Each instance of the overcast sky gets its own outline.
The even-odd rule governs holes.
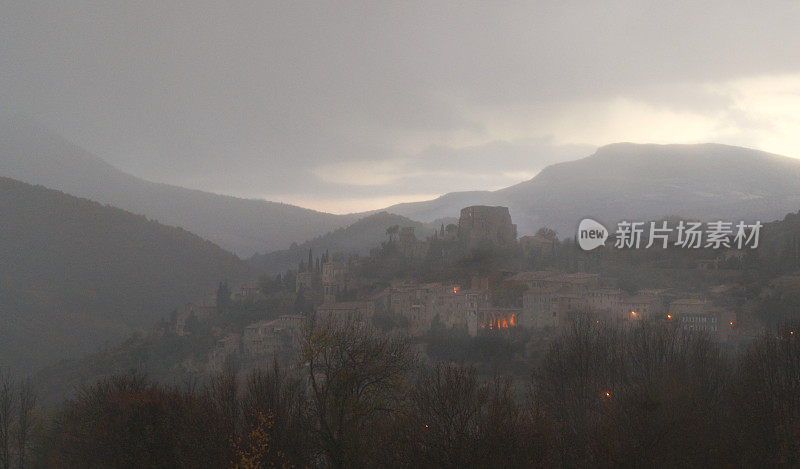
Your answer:
[[[36,119],[123,170],[151,180],[236,195],[282,201],[338,213],[382,207],[400,201],[420,200],[454,190],[497,189],[532,177],[546,164],[589,155],[596,146],[619,141],[672,143],[712,141],[753,147],[800,158],[800,1],[643,2],[329,2],[73,1],[0,0],[0,104],[2,112],[21,113]]]

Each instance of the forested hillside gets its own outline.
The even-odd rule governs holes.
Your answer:
[[[423,240],[441,226],[441,223],[451,223],[458,220],[452,219],[439,219],[427,224],[418,222],[405,217],[385,212],[381,212],[364,217],[346,228],[341,228],[300,244],[293,244],[289,249],[254,255],[251,259],[251,263],[256,267],[269,273],[281,273],[288,269],[296,269],[300,261],[306,259],[309,249],[318,254],[328,251],[332,253],[352,253],[367,254],[370,250],[389,238],[386,229],[397,225],[398,230],[403,227],[413,227],[417,238]]]
[[[0,177],[0,366],[19,370],[48,363],[57,359],[91,351],[103,344],[120,340],[137,328],[149,328],[157,320],[189,301],[203,298],[213,291],[218,282],[225,280],[234,283],[256,277],[257,273],[236,256],[201,238],[180,228],[166,226],[131,213],[52,190]]]

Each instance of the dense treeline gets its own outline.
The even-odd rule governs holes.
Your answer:
[[[16,382],[7,375],[0,375],[0,468],[5,469],[12,467],[27,467],[32,451],[32,441],[35,435],[40,433],[40,427],[41,419],[37,412],[38,393],[30,380]]]
[[[299,244],[293,242],[289,249],[253,255],[248,262],[265,272],[273,274],[280,273],[297,267],[298,263],[304,260],[309,250],[318,253],[327,252],[368,254],[370,249],[377,245],[386,238],[387,227],[394,226],[411,227],[415,228],[415,236],[423,241],[439,225],[435,223],[425,224],[397,215],[385,212],[379,212],[362,218],[348,226],[330,232]]]
[[[59,411],[48,430],[42,464],[69,467],[426,467],[683,466],[800,465],[800,339],[793,328],[763,335],[738,357],[727,357],[708,336],[652,324],[622,330],[587,320],[577,322],[552,344],[539,365],[529,371],[530,380],[523,393],[502,375],[483,381],[472,367],[453,362],[422,363],[406,340],[379,333],[358,322],[313,325],[305,331],[301,364],[288,370],[277,366],[245,376],[223,375],[201,388],[164,386],[135,375],[108,379],[87,388]]]
[[[263,319],[273,319],[292,310],[295,297],[293,277],[280,288],[254,301],[232,301],[223,307],[222,312],[200,321],[189,321],[185,327],[187,334],[179,337],[173,330],[177,314],[177,310],[166,316],[164,320],[158,322],[148,334],[134,333],[127,339],[112,347],[105,347],[96,352],[77,359],[64,360],[38,371],[33,377],[42,389],[41,399],[44,406],[55,405],[86,383],[94,382],[100,377],[108,377],[133,369],[140,371],[156,381],[169,382],[197,381],[207,379],[206,367],[209,353],[216,345],[219,337],[232,332],[240,333],[244,326]],[[265,277],[265,281],[275,282],[274,278],[269,279]],[[286,288],[291,284],[291,292]],[[236,358],[230,364],[235,365]]]

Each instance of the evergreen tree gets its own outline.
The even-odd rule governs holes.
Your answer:
[[[225,282],[220,282],[217,290],[216,301],[216,309],[219,314],[226,312],[230,304],[231,298],[231,290],[226,280]]]
[[[389,237],[389,241],[391,244],[394,240],[395,234],[396,236],[399,231],[399,225],[392,225],[386,229],[386,233]]]

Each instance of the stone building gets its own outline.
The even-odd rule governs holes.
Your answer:
[[[547,291],[563,289],[570,292],[583,295],[600,287],[600,278],[599,274],[581,272],[571,273],[563,273],[552,271],[531,271],[527,272],[521,272],[514,275],[509,280],[525,284],[530,291],[547,290]]]
[[[369,320],[375,315],[376,305],[374,301],[366,300],[364,301],[352,301],[328,303],[320,305],[316,308],[317,317],[323,320],[345,321],[351,319]]]
[[[725,308],[713,305],[710,300],[690,298],[692,299],[680,299],[673,301],[669,304],[667,319],[685,330],[692,331],[707,332],[724,341],[736,330],[737,324],[735,313]]]
[[[660,317],[664,311],[659,296],[644,294],[637,294],[639,295],[628,296],[624,297],[620,302],[618,319],[629,320],[640,320]]]
[[[420,335],[430,329],[432,320],[432,310],[429,306],[429,303],[435,295],[443,286],[438,283],[418,284],[415,282],[396,282],[392,287],[389,293],[389,313],[407,318],[409,325],[409,333],[414,336]]]
[[[489,292],[485,290],[466,290],[457,285],[442,285],[429,299],[426,305],[428,309],[427,315],[432,321],[435,317],[444,326],[448,328],[464,328],[470,335],[474,336],[478,333],[479,311],[489,306]]]
[[[695,314],[699,314],[712,306],[711,302],[705,299],[691,298],[683,298],[672,301],[669,305],[669,309],[668,314],[672,316]]]
[[[248,282],[240,287],[239,289],[234,292],[233,297],[235,301],[249,302],[251,303],[264,298],[259,285],[258,286],[258,282]]]
[[[440,282],[421,284],[411,281],[395,282],[389,292],[390,297],[388,311],[392,314],[406,318],[408,322],[408,332],[413,336],[419,336],[430,330],[435,320],[445,328],[462,328],[471,335],[476,335],[478,331],[478,320],[479,310],[488,306],[489,302],[489,293],[487,289],[480,287],[487,284],[481,279],[477,279],[472,283],[476,288],[465,289],[457,284],[445,284]]]
[[[544,288],[547,280],[555,276],[557,272],[549,271],[526,271],[524,272],[520,272],[516,274],[508,280],[525,284],[529,290],[534,290]]]
[[[488,206],[472,206],[461,209],[458,227],[458,236],[462,243],[469,249],[476,248],[486,243],[496,246],[509,246],[516,243],[517,233],[516,225],[512,223],[511,217],[507,207],[498,206],[494,207]]]
[[[602,287],[598,274],[580,272],[574,273],[559,273],[547,271],[517,273],[512,279],[525,284],[529,289],[523,293],[523,302],[522,315],[518,321],[522,326],[535,328],[550,327],[559,327],[569,322],[576,314],[589,313],[607,321],[624,321],[639,320],[651,317],[661,318],[665,311],[663,290],[643,290],[635,295],[625,294],[622,290]]]
[[[215,346],[211,351],[209,356],[208,367],[209,372],[214,373],[219,373],[223,371],[226,360],[230,357],[237,355],[241,353],[241,335],[234,333],[230,333],[217,340]]]
[[[211,299],[200,303],[191,302],[187,304],[183,312],[179,313],[176,319],[174,331],[178,336],[183,336],[187,334],[186,326],[192,321],[202,321],[207,319],[216,313],[216,305],[215,300]]]
[[[347,287],[349,270],[346,263],[337,261],[329,262],[323,264],[322,269],[323,303],[334,303],[341,294],[346,291]]]
[[[250,359],[274,356],[289,352],[299,346],[301,330],[305,317],[301,315],[282,315],[275,319],[256,322],[245,327],[242,337],[242,350],[245,356]]]
[[[587,304],[589,308],[594,311],[606,311],[610,312],[615,311],[619,311],[622,307],[621,305],[625,294],[621,289],[601,288],[589,292],[587,296]]]

